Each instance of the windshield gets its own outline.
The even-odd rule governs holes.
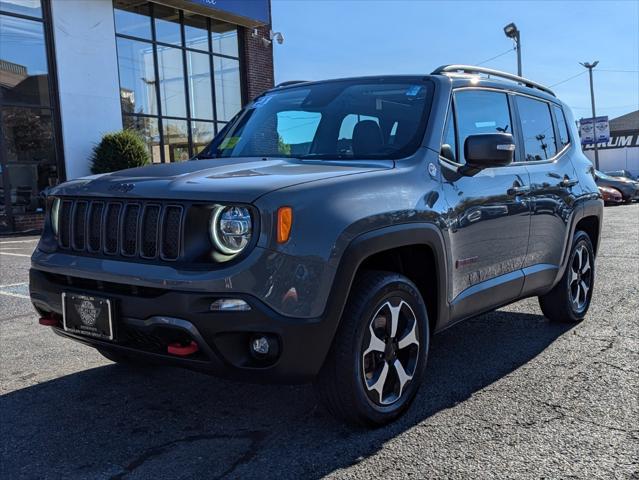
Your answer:
[[[270,92],[256,99],[237,115],[197,158],[226,157],[282,157],[332,159],[375,159],[400,158],[414,153],[421,143],[432,93],[432,83],[421,77],[410,78],[402,77],[335,81],[306,85]]]

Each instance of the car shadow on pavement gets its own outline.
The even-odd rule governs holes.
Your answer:
[[[131,368],[109,365],[83,371],[10,393],[0,398],[3,449],[1,473],[3,478],[253,478],[316,478],[357,463],[376,453],[385,443],[440,411],[452,407],[528,362],[569,329],[571,325],[551,324],[540,315],[496,311],[457,325],[433,338],[426,381],[410,410],[397,423],[375,430],[360,430],[347,427],[332,419],[317,402],[310,386],[264,386],[235,383],[192,372],[169,368]],[[424,429],[424,452],[431,435],[438,435],[436,430]]]

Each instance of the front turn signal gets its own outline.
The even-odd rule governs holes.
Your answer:
[[[277,243],[286,243],[289,239],[290,234],[292,226],[293,216],[292,207],[279,207],[277,215]]]

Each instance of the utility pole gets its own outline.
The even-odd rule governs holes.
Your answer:
[[[520,32],[514,23],[510,23],[504,27],[504,32],[507,37],[513,39],[515,43],[516,47],[517,57],[517,71],[518,76],[522,77],[522,70],[521,47],[521,39]]]
[[[579,64],[588,69],[589,73],[590,88],[591,98],[592,114],[593,130],[593,135],[595,158],[595,168],[599,171],[599,165],[598,148],[596,135],[595,120],[596,116],[595,103],[594,89],[593,82],[593,70],[600,62],[596,61],[592,63],[584,62]]]

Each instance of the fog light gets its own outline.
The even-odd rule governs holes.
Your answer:
[[[210,311],[250,311],[251,309],[249,304],[243,300],[239,299],[219,299],[215,301],[210,305]]]
[[[252,338],[251,347],[252,351],[256,354],[265,356],[269,354],[270,349],[270,345],[268,339],[262,336]]]

